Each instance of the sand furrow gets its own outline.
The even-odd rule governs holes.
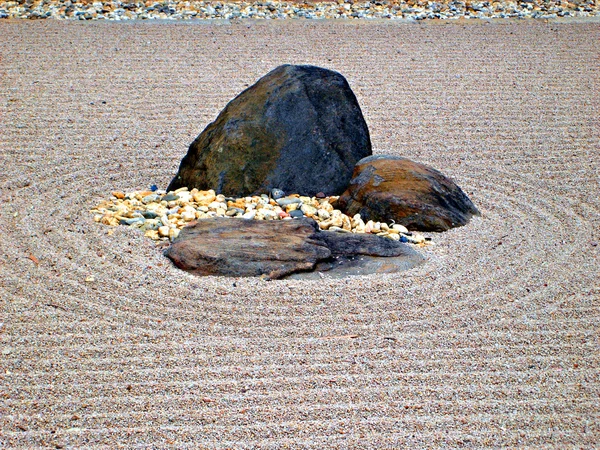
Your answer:
[[[0,34],[11,47],[0,51],[0,224],[0,446],[9,448],[86,447],[328,448],[469,447],[593,447],[600,437],[600,379],[597,335],[600,318],[600,132],[599,21],[463,22],[415,24],[380,22],[102,23],[0,21]],[[89,210],[115,190],[130,191],[167,185],[192,140],[236,94],[281,63],[311,63],[343,72],[356,94],[370,129],[374,152],[400,155],[429,164],[455,179],[483,213],[466,227],[431,235],[437,245],[422,250],[428,263],[400,275],[370,276],[339,280],[265,282],[257,279],[198,278],[175,269],[153,242],[124,227],[113,229],[94,223]]]

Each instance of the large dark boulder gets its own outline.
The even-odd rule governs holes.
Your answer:
[[[444,231],[454,227],[465,225],[473,215],[479,215],[479,212],[464,192],[451,180],[438,171],[425,165],[400,157],[378,155],[365,158],[358,162],[348,189],[340,197],[334,206],[349,216],[360,214],[362,219],[389,223],[393,221],[404,226],[410,230],[429,231]]]
[[[310,196],[322,192],[328,195],[339,195],[346,189],[356,162],[362,158],[372,154],[369,132],[356,98],[345,78],[337,72],[313,66],[283,65],[270,72],[231,101],[213,122],[192,143],[168,189],[173,190],[184,186],[203,190],[212,189],[229,196],[243,196],[268,192],[274,188]]]
[[[382,273],[407,269],[421,263],[424,258],[405,244],[375,235],[343,233],[320,231],[315,221],[307,218],[283,221],[267,221],[221,218],[202,219],[184,228],[178,237],[165,253],[177,267],[197,275],[246,276],[258,276],[265,275],[273,279],[280,278],[299,272],[311,271],[318,267],[326,271],[349,267],[357,270],[347,273],[360,273],[361,262],[368,257],[395,257],[402,260],[386,266],[380,263],[373,270]]]

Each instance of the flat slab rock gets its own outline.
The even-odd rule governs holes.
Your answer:
[[[259,221],[240,219],[213,218],[200,220],[184,228],[179,236],[165,252],[177,267],[197,275],[212,275],[238,277],[266,275],[273,280],[300,273],[315,271],[328,272],[335,277],[372,273],[390,273],[411,268],[422,263],[424,259],[420,254],[405,244],[375,235],[321,231],[314,220],[308,218],[285,221]],[[391,262],[382,261],[389,258]]]

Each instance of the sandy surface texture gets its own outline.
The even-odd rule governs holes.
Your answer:
[[[288,22],[221,24],[31,22],[0,22],[2,41],[0,72],[0,448],[66,447],[316,448],[483,447],[593,447],[600,440],[599,307],[600,175],[599,24],[542,22],[434,25],[366,23]],[[455,179],[483,213],[468,226],[432,236],[438,245],[424,252],[429,262],[404,274],[318,281],[198,278],[175,269],[153,242],[125,226],[113,229],[93,222],[89,210],[116,189],[127,191],[167,185],[192,140],[235,94],[281,63],[310,63],[341,71],[355,91],[371,131],[374,152],[401,155],[429,164]]]

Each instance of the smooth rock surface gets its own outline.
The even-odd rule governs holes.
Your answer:
[[[362,255],[386,257],[394,257],[403,255],[407,247],[403,245],[399,245],[396,241],[369,234],[342,233],[330,231],[322,231],[314,237],[324,243],[331,252],[332,256],[342,256],[349,257],[357,255]]]
[[[396,241],[372,235],[320,231],[315,221],[311,219],[304,219],[270,222],[235,219],[214,218],[200,220],[183,229],[179,236],[165,252],[177,267],[198,275],[247,276],[258,276],[265,275],[274,279],[285,277],[294,273],[312,271],[320,263],[320,270],[327,271],[336,267],[343,261],[345,266],[352,266],[355,274],[360,273],[360,259],[355,258],[361,255],[383,257],[406,257],[404,267],[413,267],[423,262],[423,257],[407,246]]]
[[[356,162],[372,153],[369,132],[356,98],[345,78],[340,73],[313,66],[282,65],[276,68],[231,101],[219,115],[196,139],[181,162],[178,172],[168,187],[168,191],[183,187],[203,189],[216,188],[217,193],[233,196],[242,196],[269,192],[275,189],[312,196],[320,192],[330,195],[340,194],[346,189]]]
[[[349,216],[359,214],[366,221],[397,222],[410,230],[431,231],[444,231],[454,227],[465,225],[473,215],[479,215],[479,212],[464,192],[451,180],[438,171],[425,165],[400,157],[378,155],[365,158],[357,163],[350,185],[337,201],[334,206]]]
[[[336,256],[326,261],[318,263],[313,271],[309,272],[299,272],[288,275],[284,279],[307,280],[317,280],[323,278],[339,279],[354,276],[376,274],[386,274],[402,272],[416,267],[425,262],[425,258],[416,251],[406,245],[404,248],[405,253],[400,256],[392,257],[386,257],[362,255],[348,256]]]

